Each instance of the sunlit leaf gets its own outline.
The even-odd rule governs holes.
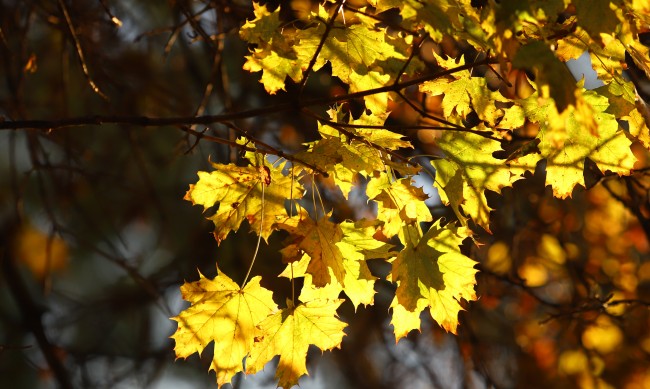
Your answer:
[[[458,322],[458,313],[463,309],[460,304],[461,300],[471,301],[477,298],[474,290],[476,269],[474,267],[476,263],[460,252],[459,245],[468,235],[469,231],[465,228],[459,228],[453,225],[441,227],[439,221],[432,225],[428,232],[423,235],[419,225],[408,225],[403,227],[398,236],[405,247],[392,263],[393,268],[390,274],[391,280],[397,283],[396,295],[391,305],[393,309],[392,323],[395,328],[395,335],[398,340],[407,335],[409,331],[420,328],[419,316],[421,311],[428,307],[434,320],[447,331],[456,333]]]
[[[172,337],[176,343],[175,349],[177,358],[186,358],[195,352],[201,354],[210,342],[214,342],[214,356],[209,368],[216,371],[218,387],[230,382],[235,373],[245,370],[242,361],[251,350],[258,332],[256,326],[263,320],[276,311],[277,307],[273,301],[272,292],[260,286],[260,277],[254,277],[242,288],[221,272],[217,277],[211,280],[201,275],[199,281],[185,283],[181,288],[182,297],[192,304],[172,320],[178,321],[178,328]]]
[[[258,325],[262,335],[246,360],[247,373],[255,373],[261,370],[274,356],[279,355],[280,357],[275,377],[279,380],[277,386],[288,389],[297,384],[300,377],[307,373],[306,362],[308,348],[311,344],[324,351],[339,347],[343,337],[346,324],[337,318],[336,310],[344,300],[312,300],[295,306],[288,300],[288,307],[269,317]]]
[[[196,184],[191,185],[184,199],[203,206],[204,210],[219,205],[216,213],[208,218],[215,223],[215,238],[219,243],[225,239],[230,231],[237,231],[243,220],[247,220],[253,230],[257,233],[261,231],[261,236],[266,240],[272,232],[276,217],[283,217],[286,213],[284,199],[299,198],[302,194],[302,189],[298,181],[289,176],[284,176],[281,169],[268,164],[261,167],[251,166],[237,166],[233,164],[226,165],[213,163],[215,171],[211,172],[198,171],[199,180]],[[262,193],[262,185],[264,185],[264,197]]]

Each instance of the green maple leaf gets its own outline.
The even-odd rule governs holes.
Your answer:
[[[260,286],[260,276],[252,278],[242,289],[227,276],[220,272],[218,276],[211,281],[200,274],[200,280],[195,282],[186,282],[181,288],[182,297],[192,305],[173,318],[178,324],[178,328],[172,337],[176,342],[175,350],[177,358],[186,358],[195,352],[200,354],[210,342],[214,342],[214,355],[209,370],[216,370],[218,387],[230,382],[235,373],[243,371],[242,359],[252,350],[255,339],[259,332],[256,326],[278,309],[273,301],[272,292]]]
[[[275,167],[269,163],[261,167],[228,165],[213,163],[215,171],[211,172],[198,171],[199,181],[191,186],[184,198],[194,204],[202,205],[204,210],[219,205],[216,213],[208,218],[215,223],[214,237],[219,243],[225,239],[230,231],[237,231],[243,220],[247,220],[253,230],[266,240],[273,231],[273,225],[278,217],[282,217],[286,215],[284,200],[301,198],[303,190],[299,183],[291,177],[282,175],[282,167]],[[264,197],[262,193],[262,185],[264,185]]]
[[[438,190],[442,201],[446,204],[450,204],[461,221],[465,219],[459,214],[459,207],[479,225],[489,231],[489,214],[492,209],[488,206],[485,191],[490,190],[500,193],[501,189],[512,185],[515,181],[520,179],[525,170],[514,166],[509,166],[505,160],[500,160],[493,157],[493,153],[502,149],[499,142],[473,133],[447,131],[437,141],[437,145],[445,153],[445,158],[431,161],[437,173],[434,184]]]
[[[423,237],[420,225],[406,225],[400,230],[399,237],[405,247],[392,263],[393,268],[389,277],[397,286],[396,295],[391,305],[393,310],[392,322],[397,340],[407,335],[409,331],[420,328],[420,313],[428,307],[434,320],[447,331],[456,333],[458,322],[458,313],[463,309],[459,303],[463,299],[469,301],[477,299],[474,289],[476,269],[475,262],[461,253],[458,247],[469,234],[468,228],[459,228],[451,224],[442,228],[437,220]]]

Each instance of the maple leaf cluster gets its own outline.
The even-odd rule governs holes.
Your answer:
[[[278,308],[271,291],[261,287],[258,276],[240,286],[221,272],[213,281],[205,278],[182,285],[181,292],[191,306],[173,319],[179,323],[174,337],[177,357],[185,358],[214,342],[214,357],[210,368],[216,371],[218,386],[228,383],[237,372],[256,373],[276,355],[280,356],[276,374],[280,387],[292,387],[307,370],[305,361],[309,344],[326,351],[340,346],[346,325],[336,314],[346,297],[354,306],[374,304],[376,276],[369,270],[368,259],[383,259],[392,267],[386,279],[397,287],[391,306],[391,321],[397,341],[421,326],[421,313],[425,311],[445,330],[456,334],[459,314],[465,303],[476,299],[476,262],[460,251],[464,239],[473,237],[472,225],[490,232],[490,212],[486,192],[500,192],[542,168],[555,197],[568,198],[578,186],[585,186],[585,164],[591,162],[604,174],[630,175],[637,160],[630,147],[636,139],[648,148],[650,135],[632,83],[622,77],[626,50],[635,64],[650,76],[649,49],[638,42],[639,29],[650,20],[648,7],[635,1],[622,1],[611,7],[609,1],[500,2],[479,7],[468,1],[371,0],[364,9],[349,8],[342,1],[321,3],[303,20],[287,23],[276,10],[254,3],[254,17],[240,28],[240,37],[252,46],[243,69],[262,73],[260,80],[270,95],[285,89],[288,79],[304,88],[308,75],[329,65],[330,74],[363,100],[364,112],[353,116],[342,104],[328,110],[328,117],[318,117],[318,137],[288,159],[278,153],[277,160],[249,151],[241,165],[213,163],[213,172],[198,172],[199,180],[187,191],[186,200],[215,211],[209,218],[215,224],[214,237],[220,243],[246,220],[251,229],[264,241],[280,230],[286,238],[281,254],[288,268],[279,276],[305,279],[299,297]],[[400,90],[414,85],[423,97],[440,96],[443,119],[415,109],[422,119],[437,121],[436,155],[417,163],[405,155],[415,144],[386,124],[392,119],[388,107],[397,103],[415,105]],[[377,208],[370,219],[335,221],[319,199],[317,176],[326,180],[347,199],[356,188]],[[426,39],[439,43],[448,35],[464,42],[482,57],[481,70],[463,55],[453,57],[432,51],[429,65],[417,54]],[[447,223],[434,219],[424,201],[429,197],[414,179],[421,173],[434,175],[433,185],[443,204],[450,206],[458,221]],[[589,91],[569,73],[564,63],[586,51],[592,58],[592,64],[604,86]],[[535,91],[523,97],[491,86],[487,74],[495,74],[503,85],[509,84],[500,74],[519,69]],[[381,18],[389,9],[400,13],[399,29],[386,27]],[[532,136],[520,135],[532,127]]]
[[[219,207],[211,218],[215,225],[215,238],[219,243],[232,231],[236,231],[244,220],[265,240],[277,229],[289,234],[282,255],[288,267],[280,276],[305,279],[298,301],[288,300],[284,309],[278,309],[270,291],[260,286],[260,276],[255,277],[241,287],[221,272],[213,281],[202,276],[199,281],[186,283],[181,289],[183,297],[192,305],[175,318],[179,326],[174,336],[177,356],[184,358],[201,351],[214,340],[214,355],[211,368],[216,371],[218,385],[229,383],[236,372],[256,373],[277,354],[281,357],[276,374],[281,387],[292,387],[307,370],[305,364],[308,346],[312,344],[325,351],[340,346],[346,324],[336,317],[336,309],[346,300],[339,298],[343,292],[355,307],[374,303],[376,277],[371,273],[366,261],[370,259],[387,259],[393,262],[393,272],[390,276],[398,286],[393,315],[396,339],[403,338],[411,330],[420,328],[420,313],[426,309],[447,331],[456,332],[461,299],[475,300],[474,262],[460,252],[459,245],[470,233],[469,229],[436,223],[423,235],[419,223],[433,220],[422,200],[426,197],[406,178],[397,180],[380,171],[382,164],[381,151],[364,144],[346,148],[342,142],[331,152],[337,155],[323,155],[324,159],[377,161],[377,167],[371,170],[366,162],[337,167],[344,172],[338,179],[353,178],[361,170],[350,170],[357,166],[367,174],[378,175],[368,193],[379,203],[382,210],[377,220],[333,222],[327,213],[315,219],[302,206],[294,216],[287,212],[283,202],[301,198],[305,191],[300,181],[314,177],[312,173],[301,176],[283,173],[286,166],[272,164],[252,154],[249,167],[213,163],[214,172],[199,172],[199,181],[190,187],[185,198],[206,208]],[[397,254],[387,238],[398,235],[404,249]],[[306,152],[317,162],[320,155],[313,152],[319,146],[313,143]],[[382,132],[375,132],[374,136],[381,142]],[[335,165],[326,168],[334,175]]]

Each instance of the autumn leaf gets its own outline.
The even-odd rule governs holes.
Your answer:
[[[247,21],[240,30],[240,37],[249,43],[257,45],[246,58],[243,68],[251,72],[263,71],[261,81],[268,93],[274,94],[279,90],[285,90],[285,80],[287,75],[297,83],[302,79],[302,70],[308,65],[302,61],[295,49],[298,39],[295,32],[291,33],[287,32],[283,34],[282,23],[280,19],[280,7],[271,13],[266,6],[253,2],[255,18],[251,21]]]
[[[334,124],[327,124],[319,123],[319,132],[322,139],[308,144],[309,149],[297,154],[297,158],[320,167],[328,173],[339,187],[346,199],[353,186],[358,175],[368,177],[375,172],[386,170],[387,165],[391,163],[388,157],[388,152],[404,148],[413,148],[412,144],[408,141],[404,140],[404,136],[385,129],[344,127],[336,128]],[[380,126],[384,124],[387,114],[381,115],[377,114],[371,115],[363,114],[357,119],[350,119],[348,124],[359,126]],[[327,112],[333,122],[342,122],[341,105]]]
[[[391,251],[392,245],[386,243],[373,238],[377,230],[377,222],[373,221],[359,221],[354,223],[350,222],[341,223],[341,228],[344,234],[341,241],[337,242],[337,246],[343,254],[345,271],[344,286],[343,290],[350,300],[356,309],[360,304],[369,305],[373,305],[375,292],[374,288],[376,277],[372,275],[366,261],[370,259],[386,259],[395,255]]]
[[[345,271],[343,282],[338,282],[330,269],[331,282],[324,286],[318,287],[313,284],[312,277],[307,271],[310,260],[309,255],[305,254],[299,261],[290,263],[280,275],[289,278],[305,277],[304,283],[300,297],[301,301],[307,301],[315,299],[336,299],[341,291],[345,292],[356,309],[360,304],[373,305],[375,292],[374,287],[377,277],[373,276],[366,262],[370,259],[386,259],[396,255],[391,250],[392,246],[373,237],[377,230],[377,221],[364,221],[353,222],[344,222],[339,226],[343,232],[343,238],[336,243],[343,257],[343,267]]]
[[[610,6],[611,0],[571,0],[576,9],[577,23],[587,31],[594,38],[599,39],[603,34],[610,34],[614,32],[619,22],[615,11]]]
[[[625,61],[625,47],[615,36],[608,34],[600,34],[598,40],[603,42],[597,42],[591,38],[586,31],[578,27],[575,32],[558,42],[558,46],[556,53],[560,60],[565,61],[578,58],[585,52],[589,53],[592,67],[596,72],[599,80],[606,82],[610,82],[614,80],[616,74],[621,74]],[[619,81],[625,82],[622,80],[618,80],[612,84],[616,84]]]
[[[342,253],[336,244],[344,237],[340,225],[328,220],[328,216],[323,217],[316,221],[302,214],[300,216],[289,218],[277,224],[278,227],[291,233],[286,245],[283,251],[295,254],[304,252],[309,256],[310,261],[306,271],[312,275],[314,284],[319,287],[325,286],[329,283],[336,281],[342,284],[345,277],[345,270]],[[299,258],[285,257],[285,261],[290,262]]]
[[[546,103],[535,94],[521,102],[527,112],[527,116],[540,124],[539,145],[540,154],[532,154],[515,159],[510,163],[525,168],[533,169],[539,160],[546,158],[546,184],[552,186],[555,196],[562,198],[569,197],[576,185],[584,186],[584,162],[587,157],[594,162],[602,172],[609,171],[622,175],[631,174],[636,159],[630,148],[631,142],[620,128],[614,116],[608,113],[609,103],[607,97],[600,95],[593,91],[583,91],[578,94],[576,105],[559,114],[552,103]]]
[[[403,225],[421,222],[427,222],[432,220],[431,213],[424,202],[428,197],[421,188],[415,187],[411,178],[404,178],[397,180],[391,180],[389,173],[381,173],[369,182],[366,190],[369,198],[376,201],[378,205],[377,219],[383,222],[382,233],[387,237],[391,237],[397,234]]]
[[[497,92],[493,92],[488,89],[486,79],[482,77],[472,77],[470,70],[464,70],[459,72],[455,72],[452,76],[444,78],[438,78],[434,80],[425,82],[420,85],[420,91],[427,93],[434,96],[444,94],[442,105],[445,117],[451,117],[455,114],[463,118],[467,117],[471,112],[476,112],[479,118],[493,125],[500,116],[497,108],[494,103],[496,101],[504,101],[503,96]],[[462,56],[457,63],[452,59],[445,60],[439,56],[434,52],[433,54],[439,64],[446,68],[451,68],[461,66],[466,64]]]
[[[436,159],[431,162],[436,170],[436,178],[433,185],[438,189],[442,201],[446,204],[450,204],[461,220],[465,219],[459,213],[460,207],[475,222],[489,232],[489,214],[492,209],[488,205],[485,195],[485,190],[491,190],[500,194],[502,188],[511,186],[515,181],[519,180],[527,169],[509,165],[505,160],[496,159],[493,154],[501,149],[500,142],[491,139],[480,135],[468,132],[455,132],[447,131],[437,141],[437,145],[445,155],[445,159]]]
[[[279,387],[290,388],[298,383],[299,378],[307,373],[306,362],[307,352],[310,345],[314,345],[323,351],[339,348],[344,334],[343,330],[347,325],[337,318],[336,310],[344,300],[312,300],[294,306],[293,302],[287,300],[288,307],[272,315],[259,324],[260,338],[250,353],[246,361],[247,373],[252,374],[261,370],[276,355],[280,356],[276,372]]]
[[[199,181],[191,186],[184,198],[195,204],[202,205],[206,209],[219,205],[215,214],[208,218],[214,222],[215,227],[214,236],[219,243],[225,239],[230,231],[237,231],[243,220],[247,220],[252,230],[257,233],[261,231],[261,237],[267,240],[272,232],[276,217],[282,217],[286,215],[284,199],[300,198],[303,191],[297,180],[282,174],[282,168],[267,164],[263,167],[227,165],[212,163],[216,171],[209,172],[198,171]],[[262,185],[264,185],[264,196],[262,196]]]
[[[411,330],[420,328],[420,313],[428,307],[432,317],[444,329],[455,334],[458,326],[458,313],[463,309],[460,303],[462,299],[469,301],[477,299],[474,289],[476,269],[475,262],[461,253],[459,247],[463,240],[470,235],[470,230],[450,224],[442,227],[437,220],[423,236],[419,225],[406,225],[400,230],[399,237],[404,247],[392,264],[392,270],[388,278],[397,284],[396,294],[391,305],[393,309],[392,320],[397,341],[407,335]]]
[[[518,68],[533,69],[536,73],[536,78],[537,90],[540,96],[553,98],[559,112],[563,112],[570,105],[574,105],[576,101],[575,92],[575,80],[564,63],[560,61],[546,43],[539,41],[535,41],[524,46],[519,49],[513,61],[513,65]]]
[[[67,243],[57,235],[44,233],[30,224],[24,224],[18,231],[12,248],[13,254],[17,259],[28,267],[37,279],[44,279],[49,276],[53,272],[63,269],[67,266],[69,257],[69,249]]]
[[[186,358],[195,352],[200,354],[210,342],[214,342],[214,356],[209,369],[216,371],[218,387],[230,382],[235,373],[243,371],[242,361],[252,349],[256,337],[259,333],[256,327],[263,320],[276,311],[277,307],[272,298],[272,292],[260,286],[261,276],[254,277],[242,288],[221,272],[212,280],[205,278],[201,273],[199,281],[185,283],[181,288],[182,297],[192,305],[172,319],[178,322],[178,328],[172,337],[176,343],[175,349],[177,358]]]
[[[416,29],[417,27],[421,27],[436,41],[440,41],[445,33],[449,33],[453,32],[451,19],[448,15],[449,1],[424,2],[413,0],[371,0],[371,3],[381,11],[393,8],[400,8],[400,13],[406,24],[410,28]]]
[[[350,25],[337,25],[330,32],[315,63],[314,70],[319,70],[327,63],[331,63],[332,75],[349,85],[349,92],[353,93],[381,87],[387,85],[401,69],[401,65],[408,57],[407,51],[411,47],[407,44],[403,44],[405,37],[393,37],[386,33],[386,29],[378,27],[375,19],[358,14],[359,23]],[[319,46],[326,27],[321,23],[314,27],[300,31],[300,44],[297,50],[308,61]],[[387,110],[388,93],[380,93],[364,97],[367,108],[374,113],[381,114]],[[420,60],[416,59],[404,70],[406,74],[411,74],[422,66]],[[319,16],[321,21],[326,13],[320,4],[318,13],[314,15],[314,20],[318,20],[315,16]]]

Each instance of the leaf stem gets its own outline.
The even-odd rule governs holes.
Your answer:
[[[250,275],[257,256],[258,254],[261,241],[261,236],[263,228],[264,218],[265,194],[265,188],[266,184],[262,178],[260,184],[262,188],[262,195],[261,206],[260,215],[261,213],[260,220],[260,226],[255,251],[246,275],[242,284],[241,288],[244,288],[248,280]]]

